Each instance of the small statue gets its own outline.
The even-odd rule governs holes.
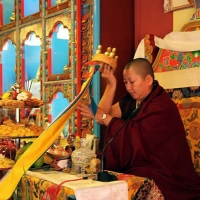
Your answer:
[[[101,163],[100,159],[96,158],[93,158],[90,162],[90,163],[89,167],[85,168],[86,172],[90,174],[97,174],[99,172],[100,168],[100,163]]]
[[[79,149],[81,146],[81,140],[80,136],[76,136],[74,141],[74,145],[75,149]]]
[[[66,73],[70,73],[71,71],[70,67],[67,65],[66,64],[63,68],[63,72]]]
[[[17,99],[17,95],[20,93],[20,89],[22,88],[20,83],[18,83],[16,82],[15,84],[11,86],[11,90],[13,90],[9,93],[12,95],[12,99],[16,100]]]
[[[22,88],[20,83],[16,82],[12,87],[11,85],[11,89],[14,91],[15,91],[19,93],[19,90]]]
[[[15,21],[16,16],[14,11],[13,11],[11,16],[10,19],[11,21]]]

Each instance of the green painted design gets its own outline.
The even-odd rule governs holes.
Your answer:
[[[170,56],[171,61],[172,60],[175,60],[177,57],[173,52]]]
[[[200,56],[200,50],[198,51],[194,51],[193,50],[192,55],[196,58]]]
[[[180,69],[186,69],[185,65],[183,63],[180,65]]]
[[[165,68],[170,71],[171,70],[171,66],[169,65]]]
[[[186,59],[188,62],[189,63],[193,62],[192,61],[192,57],[189,55],[187,55]]]

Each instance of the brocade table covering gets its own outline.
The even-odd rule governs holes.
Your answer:
[[[128,200],[143,199],[160,200],[164,199],[161,192],[153,181],[144,177],[139,177],[132,175],[125,174],[113,172],[110,172],[117,176],[118,181],[106,182],[101,182],[90,179],[84,180],[78,180],[80,177],[66,173],[57,171],[28,171],[22,178],[19,184],[18,189],[18,199],[21,200],[109,200]]]

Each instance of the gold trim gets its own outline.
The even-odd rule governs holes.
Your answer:
[[[196,26],[196,30],[198,27],[200,30],[200,20],[195,20],[197,21],[193,21],[189,22],[182,26],[183,27],[179,30],[185,32],[186,30],[187,32],[189,28],[190,29],[194,27],[195,28]]]
[[[163,49],[159,49],[159,50],[156,56],[154,63],[152,65],[154,72],[155,70],[158,65],[158,63],[160,59]]]
[[[97,61],[109,64],[114,70],[116,69],[117,65],[117,59],[113,58],[103,54],[95,54],[92,59],[93,61]]]
[[[170,11],[173,11],[182,9],[191,7],[191,4],[188,3],[188,4],[180,6],[174,7],[172,6]]]
[[[153,62],[153,50],[154,50],[153,46],[155,46],[154,37],[154,35],[147,34],[144,39],[144,40],[145,56],[147,60],[151,63]],[[153,40],[152,38],[153,36]]]
[[[188,0],[188,2],[189,2],[191,6],[195,7],[195,5],[194,0]]]

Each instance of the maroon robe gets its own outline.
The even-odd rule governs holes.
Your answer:
[[[189,147],[186,138],[184,127],[178,110],[174,102],[169,97],[165,90],[155,82],[156,84],[155,88],[145,101],[142,102],[140,110],[138,114],[126,123],[126,124],[111,143],[106,150],[106,169],[109,170],[120,172],[153,179],[167,200],[179,200],[200,199],[200,178],[195,171],[192,161]],[[120,106],[122,110],[122,118],[127,118],[126,114],[135,108],[135,102],[129,94],[120,101]],[[121,127],[125,121],[124,119],[113,118],[108,126],[107,135],[107,141],[109,141]]]

